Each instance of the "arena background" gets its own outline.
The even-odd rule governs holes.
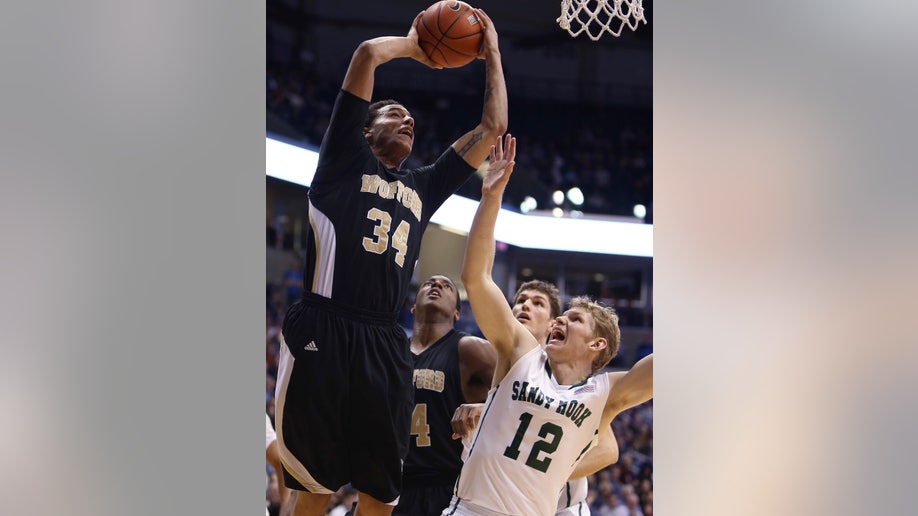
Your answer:
[[[645,11],[647,22],[617,38],[607,34],[598,41],[570,37],[555,21],[560,11],[555,5],[503,0],[478,2],[497,27],[508,94],[511,133],[518,138],[517,164],[503,204],[506,210],[520,212],[527,196],[538,204],[526,217],[552,218],[551,210],[557,206],[564,218],[645,225],[652,221],[652,6]],[[377,36],[406,34],[415,15],[430,4],[416,1],[368,2],[359,6],[328,0],[305,2],[277,0],[267,2],[267,137],[317,151],[351,54],[360,42]],[[543,235],[540,242],[560,250],[553,251],[499,242],[494,269],[495,280],[510,298],[520,283],[538,277],[558,284],[564,302],[574,295],[589,294],[615,307],[621,316],[622,346],[608,370],[625,370],[652,350],[653,303],[652,242],[648,242],[642,256],[570,252],[573,238],[604,240],[620,238],[612,228],[604,227],[578,237],[563,233]],[[480,118],[484,81],[484,64],[481,60],[457,69],[433,70],[410,59],[398,59],[376,68],[373,100],[394,98],[406,104],[415,119],[416,144],[406,166],[430,163],[460,135],[475,126]],[[272,420],[279,340],[277,336],[284,311],[300,294],[302,245],[307,224],[303,185],[271,177],[277,175],[269,166],[266,187],[268,319],[266,406]],[[621,458],[619,464],[591,477],[591,500],[596,508],[628,499],[651,516],[653,500],[653,458],[652,401],[620,416],[615,423]],[[452,225],[432,223],[425,234],[411,293],[399,318],[410,335],[412,317],[409,311],[418,282],[435,273],[455,278],[465,299],[460,277],[466,235],[475,205]],[[466,300],[458,327],[481,336]],[[475,176],[457,194],[476,200],[480,197],[481,180]],[[582,195],[556,204],[551,198],[554,191],[566,192],[578,187]],[[646,210],[639,218],[635,214],[636,204]]]
[[[4,63],[0,207],[3,232],[2,368],[4,423],[0,468],[0,512],[7,514],[257,514],[263,503],[261,346],[264,291],[265,5],[251,2],[67,2],[10,4],[3,14],[0,57]],[[909,514],[915,505],[914,399],[915,331],[910,319],[916,259],[913,157],[916,78],[915,6],[899,3],[697,2],[658,4],[654,12],[654,308],[657,351],[655,393],[655,510],[664,515]]]

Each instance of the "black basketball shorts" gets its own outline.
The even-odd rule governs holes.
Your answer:
[[[283,342],[276,391],[277,434],[288,487],[318,493],[331,493],[348,482],[358,490],[386,503],[395,503],[401,490],[402,464],[408,450],[410,418],[413,407],[412,361],[406,335],[392,314],[359,313],[331,305],[327,299],[309,294],[291,306],[283,324]]]
[[[439,516],[446,509],[454,494],[454,484],[435,486],[404,486],[399,502],[392,512],[392,516]]]

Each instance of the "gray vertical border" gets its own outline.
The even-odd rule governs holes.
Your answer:
[[[918,47],[914,23],[918,8],[907,2],[719,2],[703,1],[655,3],[654,38],[655,363],[654,509],[659,515],[909,514],[916,504],[914,435],[918,427],[913,393],[918,372],[913,310],[917,262],[915,136]]]
[[[264,105],[265,5],[261,2],[90,2],[10,3],[0,20],[0,61],[3,65],[0,129],[0,226],[3,235],[0,382],[6,426],[0,452],[0,514],[132,515],[257,514],[264,510],[264,461],[262,457],[264,250]]]

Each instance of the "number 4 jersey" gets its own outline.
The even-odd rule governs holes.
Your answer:
[[[331,299],[335,304],[381,313],[393,313],[401,309],[419,253],[422,235],[433,213],[471,176],[475,169],[463,160],[452,148],[448,148],[434,164],[408,170],[389,169],[375,157],[362,133],[369,103],[343,90],[338,96],[328,129],[321,146],[319,160],[309,193],[309,223],[304,274],[306,290]]]
[[[554,515],[562,489],[578,461],[595,443],[602,414],[610,389],[607,374],[591,376],[576,385],[559,385],[548,368],[546,352],[537,346],[512,366],[504,379],[490,392],[457,484],[456,494],[443,515],[481,514],[486,515]]]

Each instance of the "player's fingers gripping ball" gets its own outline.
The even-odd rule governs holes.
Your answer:
[[[481,50],[484,40],[484,32],[482,24],[471,5],[458,0],[442,0],[428,7],[422,14],[417,26],[418,42],[423,52],[435,63],[445,68],[454,68],[464,66],[476,58]]]

